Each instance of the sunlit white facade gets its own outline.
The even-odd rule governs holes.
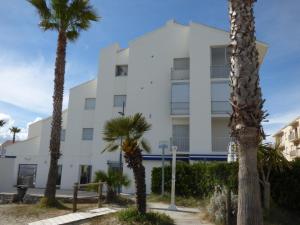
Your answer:
[[[114,117],[120,116],[123,106],[125,115],[131,115],[140,111],[152,125],[152,130],[147,133],[146,137],[151,144],[152,152],[143,156],[146,169],[147,193],[151,190],[151,171],[153,167],[161,165],[161,150],[158,145],[163,142],[178,146],[178,159],[190,162],[201,160],[209,161],[216,160],[227,160],[227,151],[230,140],[228,126],[230,107],[228,102],[229,96],[229,71],[227,46],[229,42],[229,36],[228,32],[195,23],[184,25],[179,24],[171,20],[162,27],[130,42],[128,48],[122,50],[117,43],[101,50],[99,73],[97,78],[70,89],[68,109],[64,111],[63,116],[61,151],[62,155],[59,161],[61,173],[61,178],[58,184],[63,189],[70,189],[74,182],[89,182],[96,170],[106,170],[110,167],[118,168],[119,164],[119,151],[112,153],[101,153],[105,145],[102,139],[102,132],[105,122]],[[35,173],[34,177],[27,179],[36,187],[45,187],[49,165],[49,143],[51,118],[46,118],[29,126],[28,139],[7,147],[7,154],[16,155],[16,162],[14,174],[16,182],[27,176],[28,173]],[[261,63],[267,49],[263,43],[257,43]],[[123,165],[123,171],[132,178],[132,172]],[[128,188],[122,191],[130,193],[134,191],[134,183]],[[170,160],[170,151],[166,149],[166,158]]]

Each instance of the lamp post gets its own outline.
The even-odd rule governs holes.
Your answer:
[[[122,147],[123,137],[121,137],[120,140],[120,147],[119,162],[119,169],[122,176],[123,173],[123,164],[122,160],[123,162],[122,157]],[[125,106],[125,101],[123,101],[122,106],[122,110],[121,112],[117,112],[123,117],[125,114],[124,110]],[[121,191],[121,186],[119,186],[118,189],[118,193],[122,192]]]
[[[172,175],[171,192],[171,204],[170,202],[169,210],[176,211],[177,211],[177,208],[175,204],[175,190],[176,174],[176,156],[177,146],[172,146]]]

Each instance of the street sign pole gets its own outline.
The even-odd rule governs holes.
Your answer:
[[[162,177],[161,190],[161,194],[163,197],[164,193],[164,189],[165,177],[164,171],[165,155],[165,146],[166,148],[165,144],[162,148]]]
[[[169,207],[169,210],[176,211],[177,211],[177,208],[175,204],[175,190],[176,174],[176,156],[177,146],[172,146],[172,177],[171,194],[171,203]]]

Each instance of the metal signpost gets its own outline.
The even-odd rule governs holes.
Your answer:
[[[162,175],[161,179],[162,177],[161,184],[161,194],[163,197],[164,193],[164,189],[165,177],[164,171],[165,155],[165,149],[169,148],[168,147],[168,141],[160,141],[159,144],[159,148],[163,149],[162,150]]]
[[[176,174],[176,158],[177,146],[172,146],[172,178],[171,195],[171,203],[169,207],[169,210],[176,211],[177,211],[177,208],[175,204],[175,190]]]

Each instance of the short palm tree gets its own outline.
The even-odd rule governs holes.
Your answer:
[[[273,146],[269,144],[263,144],[259,146],[258,155],[258,166],[260,178],[260,183],[262,184],[263,188],[263,204],[264,208],[268,211],[270,208],[271,192],[270,177],[272,172],[275,171],[279,171],[283,169],[284,168],[289,166],[287,159],[284,156],[282,151],[279,146],[279,143],[277,143]]]
[[[103,182],[105,182],[107,186],[107,201],[110,202],[116,199],[117,193],[116,191],[119,186],[125,186],[125,187],[129,186],[130,182],[129,178],[125,175],[120,172],[122,171],[118,171],[110,169],[109,169],[107,173],[103,171],[96,171],[95,173],[95,177],[94,182],[96,183],[100,181]]]
[[[0,127],[3,127],[6,123],[6,121],[4,120],[0,120]]]
[[[11,127],[10,130],[11,133],[13,133],[13,140],[12,140],[14,144],[15,142],[15,138],[16,134],[20,132],[22,130],[17,127]]]
[[[45,193],[45,205],[50,206],[56,206],[56,200],[55,195],[56,193],[56,181],[58,174],[58,160],[60,157],[60,138],[62,118],[62,109],[64,86],[65,65],[67,42],[70,41],[74,41],[78,38],[81,31],[86,30],[90,27],[91,21],[97,21],[99,18],[91,5],[89,0],[28,0],[37,10],[40,17],[40,21],[39,25],[43,31],[52,30],[58,32],[58,36],[56,53],[55,72],[54,84],[53,105],[52,122],[50,144],[50,157],[51,157],[47,183]]]
[[[144,133],[150,130],[151,126],[142,115],[140,112],[132,116],[121,117],[112,119],[105,124],[104,129],[104,133],[103,140],[107,142],[108,144],[104,151],[116,151],[119,147],[121,137],[123,139],[121,148],[124,153],[125,162],[127,163],[127,167],[133,170],[136,188],[136,200],[137,206],[139,213],[144,214],[146,213],[146,195],[145,172],[145,168],[142,163],[142,151],[150,152],[150,147],[147,141],[143,137]]]
[[[232,135],[236,140],[238,148],[239,169],[238,206],[237,224],[242,225],[259,225],[263,224],[263,220],[260,197],[259,180],[257,165],[257,152],[261,139],[264,135],[261,123],[265,118],[266,115],[263,109],[263,103],[262,94],[259,82],[259,70],[258,51],[256,47],[255,27],[254,14],[253,9],[255,0],[229,0],[230,31],[231,67],[230,83],[231,87],[231,102],[233,111],[231,117],[230,124]]]

